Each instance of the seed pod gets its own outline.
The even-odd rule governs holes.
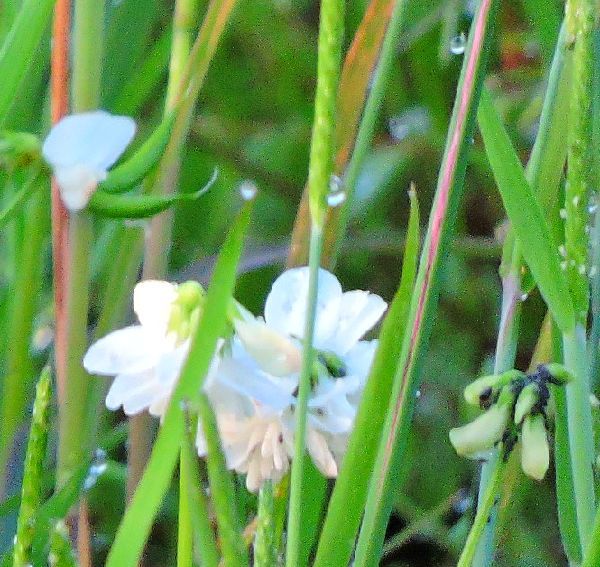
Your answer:
[[[526,416],[523,422],[521,440],[522,444],[521,459],[522,469],[526,475],[538,481],[543,479],[549,467],[549,445],[546,432],[544,417],[540,414]]]
[[[522,389],[517,399],[514,416],[514,423],[517,425],[521,424],[526,415],[528,415],[540,399],[540,391],[538,385],[535,383],[530,383]]]
[[[538,373],[548,380],[548,381],[557,385],[565,385],[573,380],[573,376],[562,364],[556,363],[551,363],[544,365],[540,365],[538,368]]]
[[[136,152],[133,156],[120,165],[111,170],[104,181],[100,184],[99,188],[108,193],[119,193],[124,192],[138,184],[159,161],[169,141],[175,117],[175,113],[173,112],[163,120],[149,137]]]

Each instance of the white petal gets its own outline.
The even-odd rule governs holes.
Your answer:
[[[329,449],[325,437],[310,427],[307,432],[307,445],[308,451],[315,464],[324,476],[332,478],[336,477],[338,472],[337,465],[330,450]]]
[[[157,380],[166,390],[172,390],[174,387],[179,377],[183,364],[187,357],[189,349],[189,341],[185,344],[180,346],[174,350],[165,352],[160,358],[156,368]]]
[[[265,320],[267,325],[286,335],[302,338],[304,334],[305,317],[307,304],[309,271],[308,266],[285,271],[274,283],[266,301],[265,310]],[[324,269],[320,269],[318,279],[318,297],[314,344],[318,348],[328,340],[335,331],[338,321],[339,311],[342,294],[341,286],[335,276]]]
[[[78,164],[87,166],[92,170],[106,171],[113,165],[125,150],[133,138],[135,131],[135,123],[131,118],[124,116],[114,116],[104,111],[99,110],[91,112],[71,115],[64,118],[52,128],[43,145],[42,152],[45,159],[54,169]]]
[[[355,345],[363,335],[369,331],[379,320],[387,308],[386,302],[379,296],[365,291],[356,290],[344,293],[341,300],[339,321],[338,326],[329,347],[334,352],[339,355],[343,355]]]
[[[116,375],[122,373],[132,374],[152,368],[157,364],[163,349],[163,342],[160,337],[141,326],[137,325],[124,328],[113,332],[93,344],[88,350],[83,359],[83,365],[88,373],[102,375]]]
[[[106,405],[109,410],[115,410],[123,405],[126,415],[133,415],[144,409],[150,405],[160,392],[154,378],[154,373],[151,371],[134,374],[121,374],[116,377],[111,386],[107,395],[106,401]]]
[[[288,407],[295,402],[291,394],[295,388],[290,386],[292,382],[281,379],[270,378],[266,373],[260,374],[232,359],[224,358],[218,368],[216,380],[238,394],[244,395],[265,405],[272,410],[278,411]]]
[[[71,166],[57,167],[54,171],[59,188],[61,199],[66,208],[70,211],[78,211],[84,209],[100,182],[104,180],[106,176],[106,171],[93,169],[86,165],[76,164]]]
[[[246,350],[258,363],[263,370],[274,376],[284,376],[301,371],[301,352],[299,348],[281,334],[273,330],[260,320],[249,321],[235,320],[235,329]]]
[[[150,384],[145,387],[136,390],[129,393],[129,394],[123,401],[123,410],[126,415],[135,415],[143,410],[147,409],[157,398],[161,399],[161,393],[155,385]]]
[[[171,314],[171,306],[173,302],[177,297],[177,293],[175,285],[165,281],[153,280],[145,280],[138,283],[134,288],[133,301],[134,310],[142,326],[154,329],[160,333],[166,333],[167,328]]]

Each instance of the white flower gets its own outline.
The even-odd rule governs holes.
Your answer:
[[[214,376],[206,383],[205,388],[215,413],[222,444],[229,468],[247,474],[246,483],[249,490],[255,491],[268,479],[278,481],[287,472],[293,454],[296,402],[308,291],[308,268],[296,268],[285,272],[274,283],[265,305],[265,320],[245,318],[235,324],[237,334],[232,342],[230,356],[224,356]],[[320,269],[314,344],[316,351],[315,380],[308,405],[307,450],[320,471],[328,477],[336,477],[352,428],[359,399],[375,352],[376,342],[359,340],[379,321],[387,305],[379,296],[362,291],[343,292],[337,279],[329,272]],[[197,442],[199,455],[204,455],[207,449],[200,430]]]
[[[52,168],[58,185],[63,203],[71,211],[77,211],[84,208],[100,182],[106,178],[108,169],[116,162],[130,143],[135,133],[135,122],[129,117],[112,115],[104,111],[99,110],[65,117],[52,128],[43,145],[42,152],[45,159]]]
[[[126,415],[134,415],[146,409],[153,415],[160,416],[164,414],[172,391],[189,348],[189,340],[179,341],[176,333],[168,330],[173,304],[177,298],[177,286],[168,282],[147,280],[137,284],[134,291],[134,310],[141,324],[127,327],[113,332],[93,344],[87,352],[83,360],[84,367],[91,374],[115,376],[106,399],[107,409],[115,410],[122,406]]]

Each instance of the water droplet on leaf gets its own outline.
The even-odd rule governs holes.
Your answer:
[[[247,180],[242,182],[239,188],[240,194],[245,201],[249,201],[255,198],[257,194],[258,190],[256,186],[252,181]]]
[[[463,31],[461,33],[453,38],[450,43],[450,52],[455,55],[461,55],[465,52],[466,44],[466,37]]]

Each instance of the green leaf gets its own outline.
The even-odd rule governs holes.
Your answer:
[[[571,333],[575,325],[575,317],[571,297],[559,263],[557,247],[552,238],[549,227],[525,177],[524,171],[498,115],[488,92],[483,91],[478,112],[478,119],[486,150],[505,208],[521,246],[521,252],[533,275],[544,299],[555,321],[563,333]]]
[[[379,344],[362,398],[347,450],[330,500],[317,551],[314,567],[347,564],[350,559],[366,500],[368,485],[372,471],[398,360],[403,340],[415,278],[420,240],[419,233],[419,211],[416,192],[410,191],[410,215],[403,260],[401,282],[383,323],[379,338]]]
[[[472,21],[444,154],[415,286],[411,299],[411,306],[384,425],[370,482],[363,520],[356,549],[355,567],[378,564],[386,527],[392,507],[393,497],[409,463],[403,459],[407,445],[415,402],[419,376],[432,327],[439,294],[439,275],[442,261],[450,239],[462,190],[477,108],[491,44],[490,40],[499,0],[482,0]]]
[[[38,189],[45,186],[45,184],[41,183],[39,175],[40,171],[40,167],[34,167],[20,189],[16,192],[8,204],[0,213],[0,230],[20,212],[29,199],[35,192]]]
[[[0,50],[0,77],[2,77],[2,87],[0,91],[0,128],[4,122],[14,99],[14,95],[17,91],[34,57],[35,52],[38,48],[43,35],[51,19],[55,0],[23,0],[19,12]]]
[[[234,289],[236,270],[241,254],[245,234],[249,224],[252,205],[250,201],[244,207],[235,222],[224,244],[216,264],[213,277],[208,291],[204,310],[191,346],[190,352],[172,397],[143,476],[117,531],[114,542],[107,559],[106,567],[120,567],[137,564],[161,502],[169,486],[185,432],[183,414],[180,406],[183,401],[199,401],[201,387],[214,355],[219,337],[224,333],[226,326],[226,315]]]

